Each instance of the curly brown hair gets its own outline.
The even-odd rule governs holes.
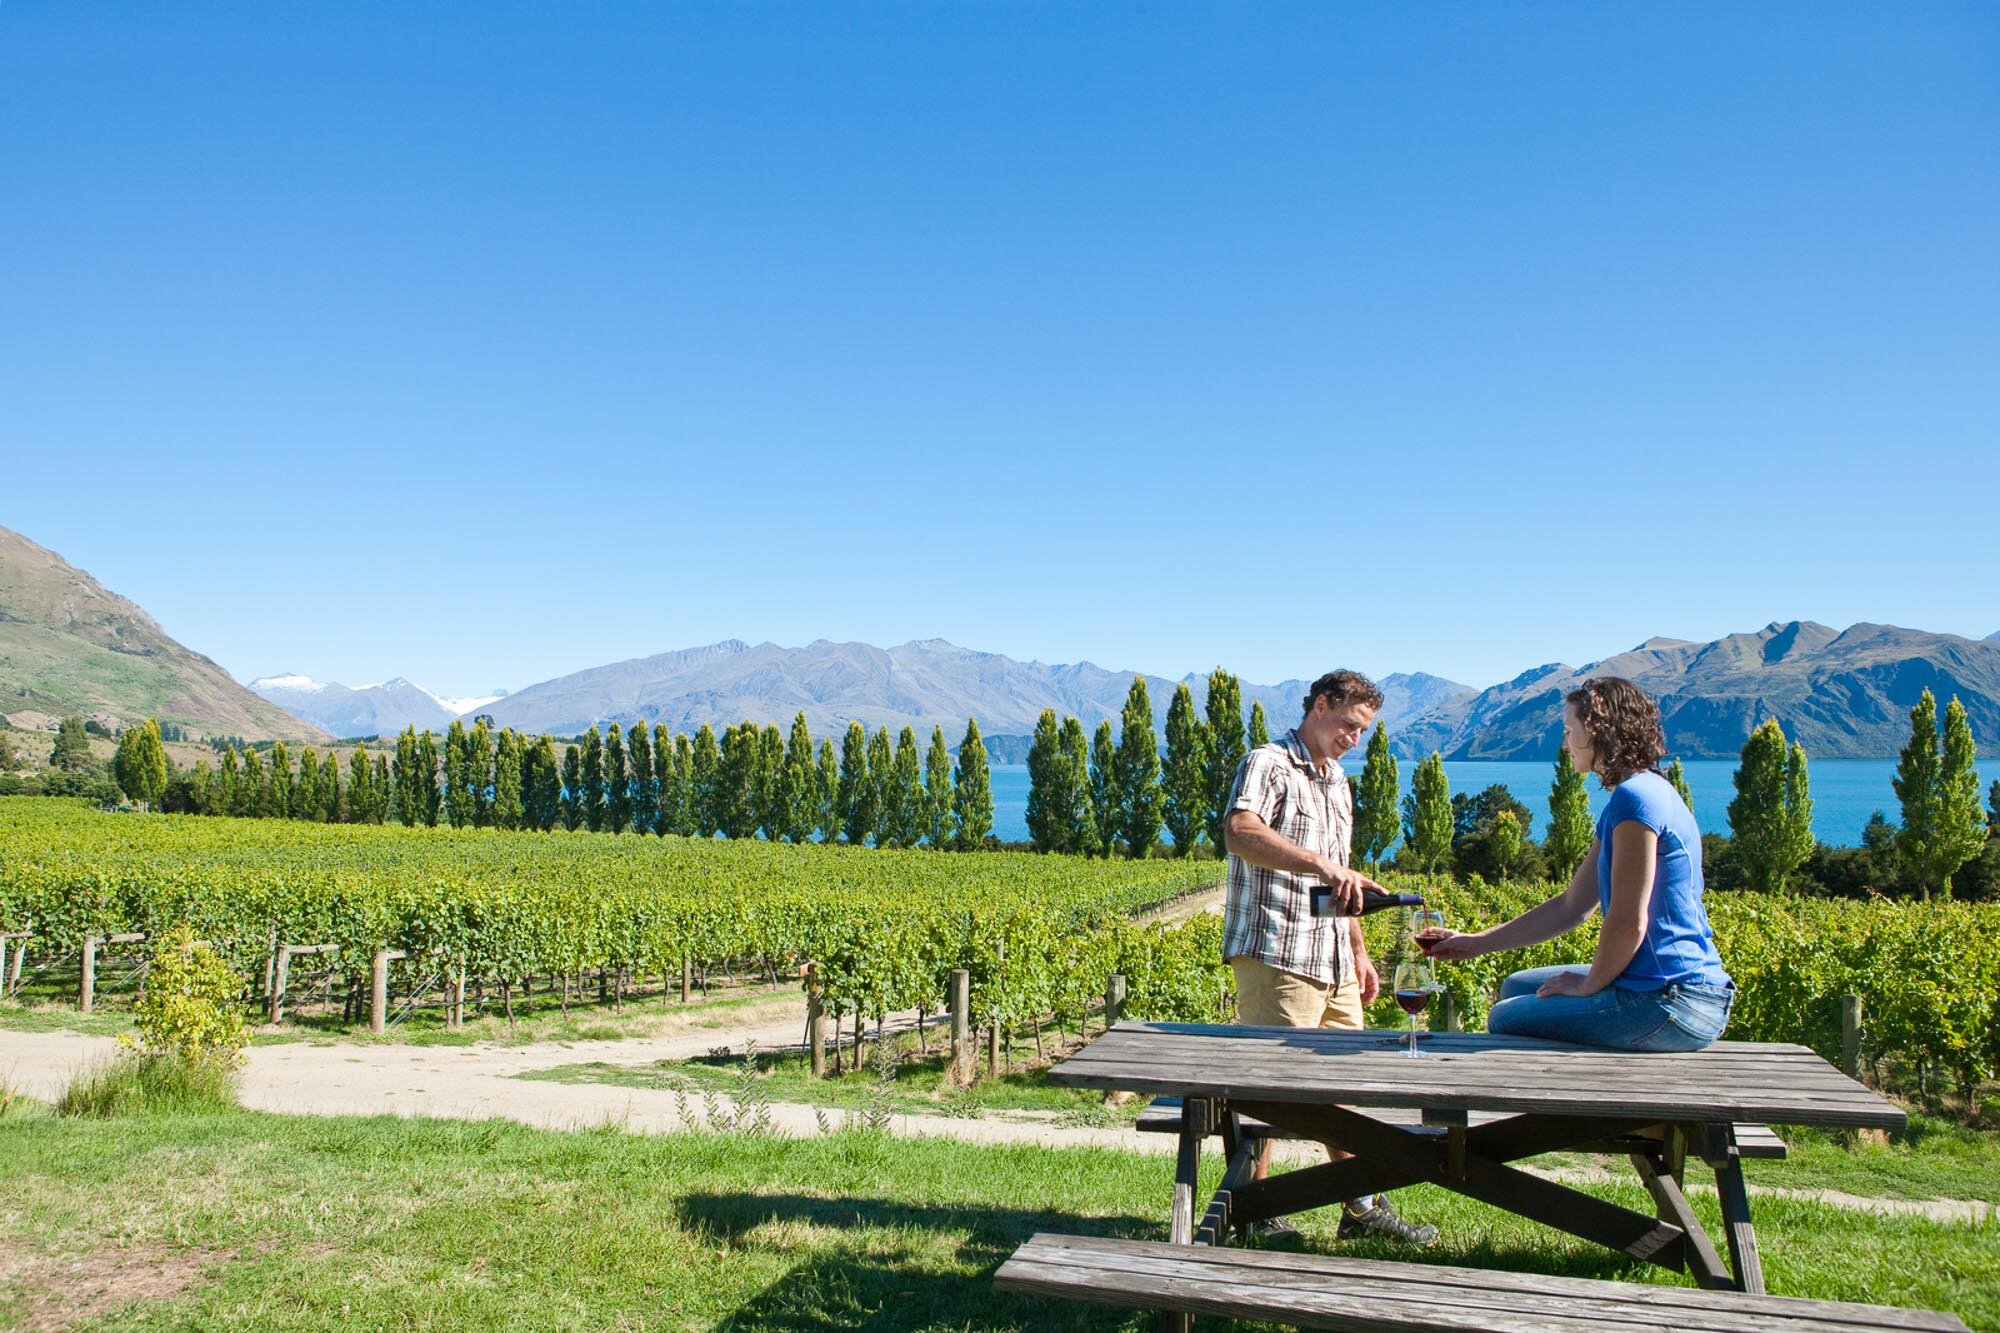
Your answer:
[[[1303,702],[1304,713],[1310,714],[1316,699],[1324,697],[1330,707],[1337,707],[1346,703],[1359,701],[1379,710],[1385,700],[1381,690],[1368,678],[1360,673],[1349,670],[1336,670],[1323,675],[1312,684]]]
[[[1566,703],[1576,708],[1580,722],[1590,737],[1595,767],[1606,787],[1616,786],[1638,772],[1654,770],[1666,749],[1660,711],[1654,701],[1628,679],[1607,676],[1593,679],[1566,695]]]

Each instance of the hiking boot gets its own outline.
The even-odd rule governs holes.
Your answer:
[[[1403,1218],[1394,1211],[1385,1195],[1377,1194],[1371,1207],[1358,1211],[1352,1202],[1344,1204],[1336,1238],[1343,1240],[1365,1236],[1374,1236],[1393,1239],[1419,1246],[1428,1246],[1436,1242],[1440,1233],[1435,1225],[1413,1223]]]

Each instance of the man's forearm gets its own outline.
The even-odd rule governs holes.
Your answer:
[[[1322,876],[1324,872],[1323,859],[1278,834],[1260,820],[1232,820],[1225,827],[1226,851],[1253,866],[1303,876]]]

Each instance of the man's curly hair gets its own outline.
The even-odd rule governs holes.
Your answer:
[[[1310,716],[1315,701],[1323,697],[1331,708],[1351,702],[1361,702],[1379,711],[1384,701],[1383,691],[1368,678],[1360,673],[1349,670],[1336,670],[1323,675],[1312,684],[1303,702],[1304,713]]]
[[[1629,680],[1609,676],[1592,679],[1566,696],[1566,703],[1576,708],[1580,721],[1591,740],[1595,767],[1606,787],[1614,787],[1638,772],[1655,770],[1666,749],[1660,711],[1654,701]]]

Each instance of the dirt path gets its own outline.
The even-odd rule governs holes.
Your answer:
[[[801,1045],[804,1008],[795,994],[735,1010],[729,1028],[695,1027],[650,1037],[508,1046],[486,1043],[448,1048],[344,1041],[252,1047],[241,1084],[241,1101],[253,1109],[299,1114],[424,1116],[468,1119],[507,1118],[540,1127],[566,1129],[615,1125],[637,1132],[668,1132],[703,1125],[709,1098],[658,1090],[521,1080],[517,1074],[595,1060],[628,1066],[700,1056],[721,1045],[740,1051],[752,1040],[765,1051]],[[921,1115],[895,1115],[893,1131],[983,1143],[1031,1142],[1055,1146],[1094,1146],[1161,1154],[1173,1151],[1174,1138],[1125,1128],[1078,1127],[1052,1124],[1050,1112],[990,1112],[978,1119]],[[76,1072],[117,1052],[113,1038],[58,1032],[0,1031],[0,1078],[30,1097],[52,1101]],[[1752,1187],[1752,1192],[1951,1222],[1981,1222],[1994,1213],[1989,1202],[1877,1200],[1842,1194]],[[811,1106],[774,1102],[771,1121],[782,1133],[803,1136],[819,1133],[819,1116]],[[1308,1144],[1278,1144],[1287,1160],[1310,1161],[1317,1151]],[[712,1099],[722,1119],[736,1114],[728,1098]],[[890,1020],[892,1032],[911,1026],[913,1013]],[[829,1123],[842,1124],[844,1111],[825,1110]],[[1549,1172],[1553,1175],[1592,1178],[1591,1172]]]

